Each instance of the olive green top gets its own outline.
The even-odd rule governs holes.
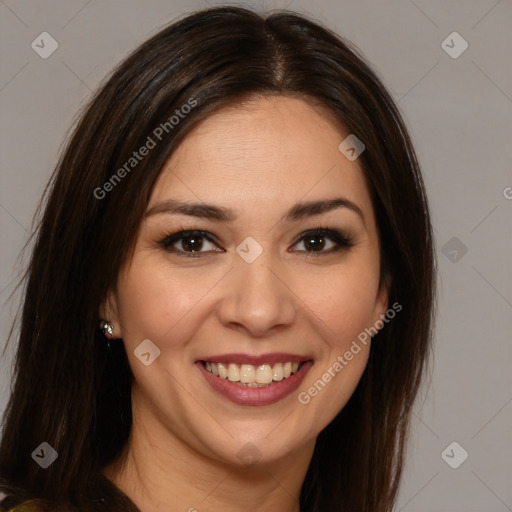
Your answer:
[[[28,500],[10,509],[8,512],[38,512],[39,508],[36,503],[32,500]]]

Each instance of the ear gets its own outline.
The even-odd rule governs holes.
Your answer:
[[[379,320],[381,320],[381,316],[385,316],[386,313],[389,307],[389,292],[391,283],[389,276],[385,275],[381,280],[377,294],[375,304],[373,318],[373,326]]]
[[[100,320],[104,320],[108,321],[112,324],[114,329],[112,338],[122,338],[122,334],[120,322],[119,318],[118,301],[115,293],[113,290],[109,289],[106,295],[102,300],[99,307],[99,316]]]

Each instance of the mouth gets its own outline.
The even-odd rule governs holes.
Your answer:
[[[259,406],[272,404],[283,399],[296,390],[313,364],[313,360],[288,354],[272,354],[257,357],[237,354],[212,357],[196,361],[196,365],[203,376],[214,390],[224,397],[239,405]]]
[[[278,362],[273,364],[267,363],[259,365],[230,363],[216,363],[208,361],[201,361],[207,371],[217,377],[228,380],[240,386],[251,388],[260,388],[272,386],[276,383],[289,378],[297,373],[302,368],[303,362]]]

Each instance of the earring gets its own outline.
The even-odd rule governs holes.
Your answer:
[[[105,337],[112,337],[114,328],[113,324],[108,321],[105,320],[100,323],[100,328],[102,331]],[[108,334],[109,336],[106,335]]]

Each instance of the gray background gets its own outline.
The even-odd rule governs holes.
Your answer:
[[[511,433],[512,429],[511,342],[507,328],[512,314],[512,221],[512,1],[470,0],[314,1],[241,2],[244,6],[269,9],[286,7],[314,17],[357,44],[368,57],[396,99],[406,119],[422,165],[433,213],[440,272],[440,294],[435,353],[431,382],[416,405],[408,462],[396,511],[411,512],[454,511],[475,512],[512,511]],[[33,213],[54,165],[61,145],[79,109],[113,66],[144,40],[181,14],[221,2],[162,0],[52,0],[48,1],[4,0],[0,2],[1,29],[0,98],[1,105],[0,268],[0,341],[3,346],[20,296],[7,300],[24,261],[16,259],[30,232]],[[0,412],[7,402],[13,349],[12,344],[1,362]],[[58,49],[46,59],[41,58],[30,45],[45,30],[58,42]],[[456,30],[470,46],[456,59],[443,50],[442,42]],[[462,447],[470,456],[454,470],[445,461],[460,462]],[[462,48],[458,39],[447,39],[452,52]],[[440,455],[455,440],[461,447],[447,450],[444,461]]]

